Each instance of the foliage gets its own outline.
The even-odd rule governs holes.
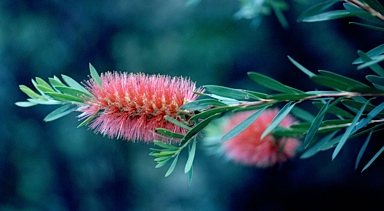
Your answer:
[[[271,133],[278,136],[304,137],[303,144],[305,149],[300,158],[308,158],[320,151],[333,149],[332,159],[336,158],[347,142],[359,136],[368,135],[356,159],[357,168],[370,140],[372,135],[384,129],[384,105],[382,101],[384,94],[384,70],[378,63],[384,60],[384,44],[367,52],[357,51],[358,57],[353,63],[357,65],[357,69],[370,68],[373,73],[366,76],[366,81],[362,82],[327,70],[310,71],[288,55],[288,60],[315,83],[327,89],[321,90],[300,90],[286,85],[268,76],[255,72],[248,72],[249,78],[258,85],[267,89],[269,93],[263,93],[252,90],[237,89],[214,85],[204,85],[205,91],[198,100],[182,105],[181,110],[195,113],[190,120],[192,124],[188,125],[166,116],[165,120],[184,128],[188,131],[185,135],[159,128],[154,132],[169,139],[179,140],[177,145],[154,140],[155,148],[151,148],[150,156],[155,156],[156,168],[160,168],[172,161],[165,176],[169,175],[173,172],[178,161],[179,156],[185,148],[188,152],[188,158],[183,172],[188,173],[190,182],[192,178],[193,161],[195,157],[198,137],[201,131],[214,120],[228,113],[255,110],[259,110],[223,136],[222,141],[230,139],[236,136],[258,118],[268,106],[283,105],[280,111],[261,137]],[[38,93],[24,85],[20,85],[20,89],[30,98],[23,102],[16,102],[17,106],[26,107],[40,104],[61,106],[46,116],[45,121],[51,121],[64,116],[76,110],[76,107],[83,105],[82,96],[92,96],[89,92],[80,84],[68,76],[62,75],[63,82],[56,76],[49,78],[48,83],[38,77],[31,81]],[[362,1],[348,0],[342,1],[333,0],[322,2],[311,7],[298,18],[298,22],[317,22],[349,17],[357,17],[362,22],[350,22],[350,23],[376,30],[384,30],[384,8],[377,0],[368,0]],[[272,7],[283,27],[287,26],[286,21],[281,12],[287,9],[286,1],[259,1],[243,0],[240,11],[235,15],[242,18],[254,18],[260,14],[267,15]],[[289,113],[293,113],[304,121],[287,128],[279,128],[279,124]],[[299,107],[305,102],[309,102],[319,111],[313,115]],[[90,76],[101,85],[100,77],[94,67],[90,64]],[[384,147],[379,150],[363,168],[362,171],[368,168],[383,151]],[[84,126],[96,116],[92,116],[79,125]],[[342,3],[343,9],[333,9],[334,5]],[[190,5],[199,1],[188,1]]]

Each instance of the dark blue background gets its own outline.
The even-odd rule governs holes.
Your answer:
[[[323,152],[312,158],[304,160],[296,158],[280,166],[268,169],[260,169],[238,165],[206,154],[200,145],[195,162],[193,182],[190,187],[183,172],[183,158],[179,161],[179,165],[170,177],[164,178],[166,168],[154,169],[155,163],[149,155],[151,144],[135,143],[108,139],[84,128],[76,129],[79,123],[75,113],[53,122],[43,122],[43,117],[55,108],[48,106],[22,108],[15,106],[14,102],[26,100],[26,96],[17,88],[19,84],[32,85],[30,79],[38,76],[45,79],[54,75],[66,74],[80,81],[88,79],[88,63],[92,63],[99,72],[112,70],[188,76],[199,85],[211,84],[250,89],[261,92],[267,91],[250,82],[245,73],[249,71],[255,71],[265,74],[291,86],[308,91],[317,87],[287,60],[288,54],[311,70],[323,69],[333,71],[362,81],[369,70],[358,71],[351,63],[357,56],[356,51],[360,49],[366,51],[382,43],[383,33],[347,24],[351,19],[320,23],[297,23],[296,19],[308,6],[289,1],[290,9],[286,14],[290,27],[283,30],[273,14],[264,18],[258,27],[253,26],[250,20],[235,20],[233,14],[240,8],[237,0],[204,0],[196,6],[187,7],[184,0],[167,0],[65,1],[47,0],[31,1],[0,1],[0,106],[2,113],[0,117],[0,210],[34,209],[39,210],[281,210],[319,210],[331,208],[337,205],[350,208],[382,206],[384,196],[383,161],[381,157],[364,173],[359,173],[362,167],[382,145],[382,134],[375,135],[358,170],[354,171],[354,162],[363,140],[358,139],[348,143],[335,160],[331,161],[331,151]]]

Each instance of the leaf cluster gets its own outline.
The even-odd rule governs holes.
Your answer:
[[[301,157],[306,158],[313,156],[318,152],[334,148],[332,158],[333,159],[339,154],[346,142],[361,135],[374,133],[382,130],[384,125],[384,103],[376,104],[372,103],[380,101],[384,95],[384,75],[382,69],[377,63],[381,61],[384,50],[383,45],[366,52],[358,51],[359,58],[352,63],[359,65],[358,69],[369,67],[375,74],[367,75],[367,84],[327,70],[318,70],[318,74],[309,70],[289,56],[289,60],[315,83],[327,88],[327,90],[303,91],[286,85],[265,75],[254,72],[248,72],[249,78],[259,85],[269,89],[272,94],[255,92],[250,90],[238,89],[220,86],[210,85],[205,86],[206,92],[201,94],[202,98],[184,105],[182,109],[195,111],[196,115],[191,119],[204,119],[213,116],[221,116],[229,112],[237,112],[249,110],[257,110],[253,114],[222,136],[222,141],[230,140],[235,137],[249,126],[261,115],[264,110],[273,105],[284,104],[271,123],[263,133],[260,139],[271,133],[277,136],[283,136],[304,137],[303,143],[305,150]],[[278,125],[290,112],[304,122],[295,124],[288,128],[282,128]],[[311,102],[314,107],[319,110],[317,114],[312,115],[297,105],[307,101]],[[356,162],[358,163],[365,149],[364,146]],[[376,159],[377,155],[373,159],[365,169]],[[370,140],[370,134],[366,140]]]
[[[60,107],[56,109],[47,115],[44,119],[44,121],[52,121],[65,116],[71,113],[76,110],[78,106],[84,105],[84,99],[89,98],[93,96],[85,87],[72,78],[66,75],[62,74],[61,78],[54,76],[50,78],[46,81],[38,77],[31,80],[34,87],[36,91],[32,89],[25,85],[19,85],[20,90],[24,93],[29,97],[27,101],[17,102],[15,104],[20,107],[29,107],[37,105],[60,105]],[[101,84],[100,77],[94,67],[90,63],[89,65],[91,77],[98,83]],[[84,125],[91,120],[87,118],[87,120],[80,124],[79,127]]]
[[[318,22],[350,17],[358,17],[359,19],[364,21],[364,23],[360,22],[351,22],[349,23],[377,30],[384,31],[384,16],[381,14],[384,14],[384,7],[376,0],[366,0],[362,1],[354,0],[346,0],[342,1],[338,0],[329,0],[327,1],[323,1],[309,8],[300,15],[297,20],[299,22]],[[340,2],[344,2],[343,5],[344,9],[332,9],[334,5],[342,3]]]

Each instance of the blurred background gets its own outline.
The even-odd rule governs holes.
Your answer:
[[[380,207],[384,198],[384,172],[382,156],[363,173],[353,168],[357,154],[364,141],[357,139],[346,145],[335,160],[331,161],[332,150],[320,153],[314,157],[307,159],[296,158],[277,167],[262,169],[243,166],[207,155],[201,147],[197,151],[192,185],[188,186],[188,177],[183,172],[183,157],[172,175],[164,179],[167,168],[155,169],[156,164],[149,155],[151,144],[137,143],[108,139],[84,128],[76,129],[79,123],[75,113],[53,122],[44,123],[43,118],[56,107],[46,106],[23,108],[15,106],[14,102],[26,100],[26,96],[17,88],[20,83],[31,87],[31,79],[37,76],[46,79],[55,75],[66,74],[79,81],[88,80],[88,63],[92,63],[100,73],[111,70],[188,76],[199,85],[210,84],[264,91],[249,80],[246,73],[253,70],[262,73],[302,90],[313,90],[315,86],[296,68],[286,59],[288,54],[313,72],[321,68],[362,80],[369,70],[358,71],[351,63],[357,57],[356,50],[368,51],[382,43],[383,33],[348,24],[349,19],[318,23],[297,23],[296,18],[315,1],[310,1],[306,4],[288,0],[289,10],[284,13],[290,26],[284,29],[273,14],[258,19],[258,23],[248,19],[237,19],[233,16],[241,8],[238,0],[202,0],[197,4],[188,7],[185,0],[103,0],[87,1],[69,0],[65,1],[51,0],[1,0],[0,7],[0,107],[3,112],[0,118],[0,210],[301,210],[321,210],[340,204],[344,207],[355,208],[359,206]],[[370,143],[361,165],[367,163],[382,145],[382,136],[377,135]]]

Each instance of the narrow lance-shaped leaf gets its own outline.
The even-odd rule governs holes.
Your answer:
[[[304,73],[310,77],[314,76],[316,75],[309,70],[300,64],[292,58],[289,56],[288,55],[288,59],[298,68]]]
[[[371,29],[377,30],[380,31],[384,31],[384,28],[371,25],[367,24],[360,23],[356,22],[349,22],[349,24],[352,24],[364,27]]]
[[[351,135],[355,132],[355,128],[357,123],[364,111],[366,107],[370,100],[368,100],[361,108],[357,114],[356,115],[351,124],[346,130],[336,147],[332,155],[332,160],[336,157],[346,142],[350,135]]]
[[[33,91],[33,90],[28,87],[24,85],[19,85],[20,90],[25,93],[28,97],[33,98],[41,98],[41,96]]]
[[[161,141],[155,140],[153,143],[157,146],[167,149],[173,150],[177,150],[180,148],[171,144],[167,144]]]
[[[216,106],[226,106],[228,105],[220,101],[213,99],[203,99],[199,100],[196,100],[185,104],[180,108],[184,110],[189,110],[193,111],[195,110],[199,110]]]
[[[382,103],[373,109],[372,111],[368,113],[367,117],[361,120],[356,127],[356,130],[358,130],[364,127],[365,126],[374,118],[383,110],[384,110],[384,102]]]
[[[370,61],[365,62],[365,63],[358,66],[357,68],[358,70],[363,69],[367,67],[371,67],[370,66],[376,65],[381,62],[384,61],[384,55],[381,55]]]
[[[296,117],[307,122],[312,122],[315,118],[316,117],[309,112],[296,106],[297,107],[294,107],[291,111],[292,114]]]
[[[313,156],[320,151],[320,147],[325,143],[331,140],[339,131],[338,130],[328,134],[322,138],[322,139],[318,141],[301,155],[300,158],[303,159],[309,158]]]
[[[89,63],[90,74],[92,78],[98,85],[102,86],[102,82],[100,77],[98,73],[91,63]]]
[[[381,76],[384,76],[384,69],[380,67],[377,63],[375,63],[368,66],[376,73]],[[360,57],[363,61],[364,62],[369,62],[373,60],[362,51],[360,50],[357,52]]]
[[[67,104],[68,105],[64,105],[56,109],[47,115],[43,120],[47,122],[52,121],[67,115],[71,113],[77,109],[71,105]]]
[[[368,168],[377,158],[384,150],[384,145],[372,158],[364,167],[362,170],[362,172]]]
[[[192,169],[192,167],[196,151],[196,146],[197,140],[196,137],[190,145],[191,146],[189,152],[188,158],[185,166],[184,172],[187,173]]]
[[[332,0],[328,1],[324,1],[309,8],[302,13],[297,20],[299,22],[308,17],[316,15],[326,10],[336,3],[341,2],[338,0]]]
[[[254,82],[272,90],[273,90],[285,93],[304,93],[303,91],[287,86],[276,80],[262,74],[254,72],[249,72],[248,75]]]
[[[23,101],[21,102],[17,102],[14,104],[20,107],[29,107],[37,105],[37,103],[35,103],[27,101]]]
[[[312,16],[306,17],[301,20],[304,22],[316,22],[332,20],[336,19],[349,17],[353,16],[357,16],[367,14],[365,11],[360,11],[352,12],[345,10],[332,10],[334,11],[330,11],[318,14]]]
[[[85,87],[80,84],[75,80],[68,76],[64,75],[62,75],[63,80],[71,87],[76,89],[79,90],[80,90],[90,96],[92,96],[92,95]]]
[[[359,151],[358,155],[356,159],[355,167],[355,171],[357,169],[360,161],[367,147],[373,133],[373,130],[372,130],[367,137],[363,145]]]
[[[172,163],[171,164],[171,165],[167,171],[165,175],[165,177],[168,177],[174,170],[176,166],[178,160],[179,154],[177,154]]]
[[[174,124],[185,129],[189,130],[193,129],[192,128],[177,120],[169,116],[164,116],[164,119],[172,123],[173,124]]]
[[[237,125],[225,134],[221,139],[223,141],[229,140],[233,138],[239,134],[252,124],[264,111],[268,106],[265,107],[257,111],[253,114]]]
[[[328,109],[329,104],[331,100],[328,100],[323,106],[312,122],[310,128],[309,128],[307,133],[303,142],[305,148],[309,146],[319,128]]]
[[[192,166],[188,173],[188,182],[190,186],[192,182],[193,172],[193,166]]]
[[[296,104],[297,103],[289,102],[279,111],[279,112],[274,118],[271,123],[265,130],[261,136],[261,140],[262,139],[274,130],[281,122],[289,113]]]
[[[91,122],[93,119],[97,117],[100,112],[100,110],[96,112],[86,119],[76,127],[79,128],[84,126]]]
[[[185,144],[185,143],[207,126],[213,119],[217,118],[219,114],[215,114],[205,119],[199,123],[188,132],[181,141],[180,144],[181,145]]]
[[[325,76],[330,77],[334,79],[336,79],[341,82],[346,83],[351,87],[353,87],[353,90],[361,88],[370,88],[369,86],[361,82],[345,76],[332,72],[324,70],[319,70],[319,74],[320,73]]]
[[[382,44],[372,49],[367,52],[366,51],[366,56],[367,56],[374,60],[380,55],[384,53],[384,44]],[[359,64],[363,63],[363,60],[361,58],[357,58],[359,59],[354,60],[352,64]]]
[[[212,85],[205,85],[204,87],[206,91],[207,92],[218,95],[223,97],[230,98],[238,100],[247,101],[256,100],[260,100],[260,97],[254,95],[247,92],[245,92],[245,90],[229,88],[227,87]]]
[[[172,132],[172,131],[162,128],[159,128],[155,129],[155,132],[158,134],[167,138],[175,138],[180,139],[184,137],[182,134]]]

